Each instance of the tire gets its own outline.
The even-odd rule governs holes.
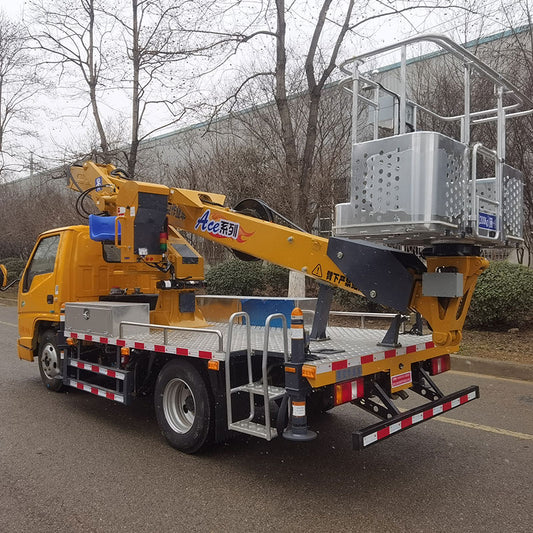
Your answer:
[[[211,443],[214,430],[214,412],[213,403],[205,382],[203,378],[196,368],[188,362],[177,359],[168,362],[161,370],[156,381],[154,402],[157,421],[163,435],[171,446],[185,453],[192,454],[203,450]]]
[[[63,384],[61,370],[61,365],[59,351],[57,346],[56,337],[57,332],[51,329],[44,332],[39,345],[38,362],[41,378],[44,385],[51,391],[58,392],[63,389]]]

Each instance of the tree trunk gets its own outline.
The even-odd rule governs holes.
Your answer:
[[[305,284],[306,278],[305,274],[298,272],[294,271],[290,271],[289,275],[288,298],[301,298],[305,297]]]
[[[99,111],[96,90],[98,76],[94,58],[94,29],[95,23],[94,0],[90,0],[86,7],[86,10],[89,17],[89,43],[88,56],[89,84],[91,108],[96,125],[100,140],[100,144],[102,151],[103,158],[106,163],[110,162],[109,147],[104,127],[103,126]]]
[[[137,159],[139,140],[140,104],[140,89],[139,85],[140,67],[139,36],[138,7],[138,0],[132,0],[132,9],[133,19],[132,36],[133,40],[132,47],[133,86],[132,89],[132,123],[131,140],[128,161],[128,173],[131,178],[134,178]]]
[[[288,102],[286,86],[286,61],[287,63],[285,40],[286,32],[285,9],[285,4],[284,0],[276,0],[277,14],[276,49],[275,84],[275,100],[280,119],[282,141],[285,157],[286,182],[287,182],[294,211],[291,215],[293,220],[300,225],[304,223],[305,219],[305,211],[301,210],[299,179],[299,167],[295,133],[293,126]]]

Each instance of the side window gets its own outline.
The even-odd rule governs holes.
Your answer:
[[[37,275],[53,272],[56,258],[60,235],[55,235],[41,240],[33,256],[30,264],[27,270],[23,283],[23,291],[28,292],[34,277]]]

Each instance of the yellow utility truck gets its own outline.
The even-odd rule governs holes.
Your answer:
[[[417,131],[413,111],[436,114],[406,98],[406,52],[415,39],[397,45],[403,52],[399,93],[359,74],[358,67],[370,54],[351,59],[342,68],[352,68],[349,88],[354,98],[354,118],[351,197],[348,203],[338,205],[333,237],[324,238],[275,221],[277,214],[260,200],[246,199],[232,209],[225,206],[225,196],[133,180],[118,168],[89,161],[71,168],[70,188],[79,191],[78,208],[84,213],[84,201],[92,201],[100,213],[88,216],[88,224],[49,230],[39,237],[20,281],[18,299],[19,334],[17,355],[27,361],[37,360],[44,385],[55,392],[69,386],[126,405],[141,395],[153,395],[157,422],[170,445],[190,454],[239,432],[270,440],[278,435],[293,441],[308,441],[317,436],[308,426],[307,414],[350,402],[380,419],[371,426],[353,430],[353,447],[363,448],[477,398],[480,390],[475,386],[445,395],[432,378],[450,368],[450,353],[458,350],[462,329],[477,278],[489,264],[480,254],[480,246],[509,246],[521,243],[522,183],[520,173],[505,164],[505,119],[531,103],[510,83],[444,36],[424,37],[463,61],[467,72],[485,76],[496,86],[494,107],[471,114],[468,104],[460,117],[444,117],[462,124],[460,140],[432,131]],[[196,235],[232,249],[240,259],[262,259],[308,275],[321,285],[309,332],[301,309],[270,314],[259,326],[248,311],[236,308],[223,322],[206,321],[195,294],[204,284],[204,261],[182,234]],[[357,293],[398,311],[387,331],[328,326],[330,306],[335,288]],[[470,143],[469,131],[478,121],[495,122],[499,133],[496,150]],[[399,333],[407,313],[422,315],[432,332],[423,336],[420,325],[407,334]],[[494,163],[494,176],[480,177],[473,171],[480,156]],[[419,395],[425,402],[405,412],[396,403],[410,394]],[[358,139],[359,122],[369,106],[365,128],[370,125],[371,138]],[[405,252],[397,245],[410,244],[422,253]],[[384,136],[384,117],[390,116],[391,130]],[[392,93],[393,111],[389,116],[380,108],[390,105]],[[0,268],[0,285],[5,285],[6,271]],[[465,81],[465,100],[469,100],[469,87]],[[372,54],[388,52],[390,46]]]

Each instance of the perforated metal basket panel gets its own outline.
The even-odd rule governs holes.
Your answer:
[[[494,232],[487,231],[473,237],[469,231],[472,188],[470,177],[470,150],[466,145],[443,135],[433,132],[417,132],[356,144],[352,149],[352,183],[350,203],[337,205],[335,235],[343,237],[366,237],[377,240],[407,244],[425,244],[441,238],[489,241],[493,239]],[[498,240],[503,240],[509,235],[521,237],[521,219],[522,202],[520,173],[505,165],[503,219],[504,229]],[[496,200],[495,185],[488,180],[479,180],[477,191],[480,211],[492,215],[498,211],[491,202],[482,199]]]
[[[352,155],[352,192],[350,204],[340,204],[337,208],[337,235],[375,235],[394,240],[394,235],[404,238],[407,234],[413,239],[424,239],[458,230],[463,217],[465,180],[466,146],[442,135],[432,132],[417,132],[354,145]]]
[[[521,239],[523,236],[523,176],[521,172],[505,164],[503,170],[503,179],[504,183],[503,198],[503,225],[505,238],[516,238]]]

